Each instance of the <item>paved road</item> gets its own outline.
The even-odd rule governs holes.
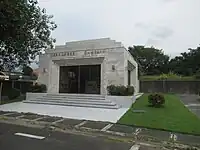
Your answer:
[[[114,141],[109,140],[105,140],[101,138],[97,137],[92,137],[80,135],[76,135],[57,132],[52,132],[45,130],[33,128],[24,127],[15,125],[5,124],[0,123],[0,149],[5,150],[3,149],[10,150],[42,150],[88,150],[92,149],[97,150],[128,150],[131,148],[131,144]],[[15,133],[23,133],[45,137],[45,139],[40,139],[42,140],[32,138],[15,135]]]
[[[200,97],[197,95],[184,94],[180,95],[179,95],[181,100],[188,108],[190,110],[200,118],[200,103],[197,99]]]

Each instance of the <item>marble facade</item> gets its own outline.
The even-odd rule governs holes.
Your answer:
[[[48,89],[47,93],[59,93],[60,71],[60,66],[68,66],[91,65],[101,65],[100,77],[101,75],[100,82],[100,94],[107,95],[107,86],[112,84],[117,85],[125,85],[125,86],[129,84],[135,87],[135,91],[137,92],[139,91],[138,70],[138,66],[136,62],[132,56],[128,51],[121,43],[116,41],[109,38],[103,38],[101,39],[97,39],[80,41],[68,42],[64,45],[57,46],[53,49],[46,50],[45,54],[40,55],[39,60],[40,64],[39,68],[40,72],[38,82],[42,83],[47,85]],[[128,81],[128,74],[130,74],[130,78]]]

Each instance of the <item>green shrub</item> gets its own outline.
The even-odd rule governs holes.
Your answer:
[[[148,97],[148,102],[149,102],[151,106],[155,107],[159,107],[165,103],[165,99],[163,94],[160,94],[156,93],[154,94],[150,94]]]
[[[167,73],[169,74],[161,74],[157,79],[157,80],[161,80],[174,79],[181,79],[182,77],[172,72]]]
[[[35,93],[46,93],[47,89],[46,85],[44,84],[37,84],[37,83],[34,85],[32,85],[29,91]]]
[[[134,94],[134,87],[132,86],[127,86],[127,87],[122,85],[116,86],[118,85],[111,85],[107,87],[108,92],[110,95],[121,96],[129,96]]]
[[[16,89],[12,88],[8,91],[8,95],[7,95],[10,101],[11,100],[12,100],[20,96],[20,91]]]
[[[135,91],[134,87],[132,86],[128,86],[126,87],[127,93],[127,95],[133,95]]]
[[[162,74],[156,79],[161,80],[166,80],[168,78],[167,74]]]

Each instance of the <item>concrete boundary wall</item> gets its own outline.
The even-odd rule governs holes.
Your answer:
[[[154,80],[156,81],[140,81],[140,92],[146,93],[149,92],[149,93],[154,92],[174,93],[179,94],[196,94],[200,92],[200,81],[168,81],[158,81]]]

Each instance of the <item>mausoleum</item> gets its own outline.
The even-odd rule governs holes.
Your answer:
[[[96,94],[107,95],[107,86],[112,84],[113,85],[131,85],[135,87],[135,91],[138,92],[139,88],[138,73],[138,66],[136,62],[132,56],[128,51],[122,44],[121,42],[117,42],[108,38],[103,38],[99,39],[96,39],[79,41],[67,42],[63,45],[55,46],[55,49],[46,49],[45,54],[39,55],[39,75],[38,82],[46,84],[48,89],[47,93],[63,93],[92,94]]]
[[[26,101],[3,105],[0,110],[21,112],[28,113],[26,112],[44,115],[83,120],[103,121],[115,123],[123,116],[141,94],[139,93],[138,70],[138,65],[132,56],[122,44],[108,38],[104,38],[98,39],[80,41],[68,42],[63,45],[57,46],[53,49],[46,50],[45,54],[39,56],[39,61],[38,82],[46,84],[48,89],[46,93],[35,93],[26,92]],[[108,94],[107,89],[108,85],[130,85],[135,87],[135,96],[112,96]]]

